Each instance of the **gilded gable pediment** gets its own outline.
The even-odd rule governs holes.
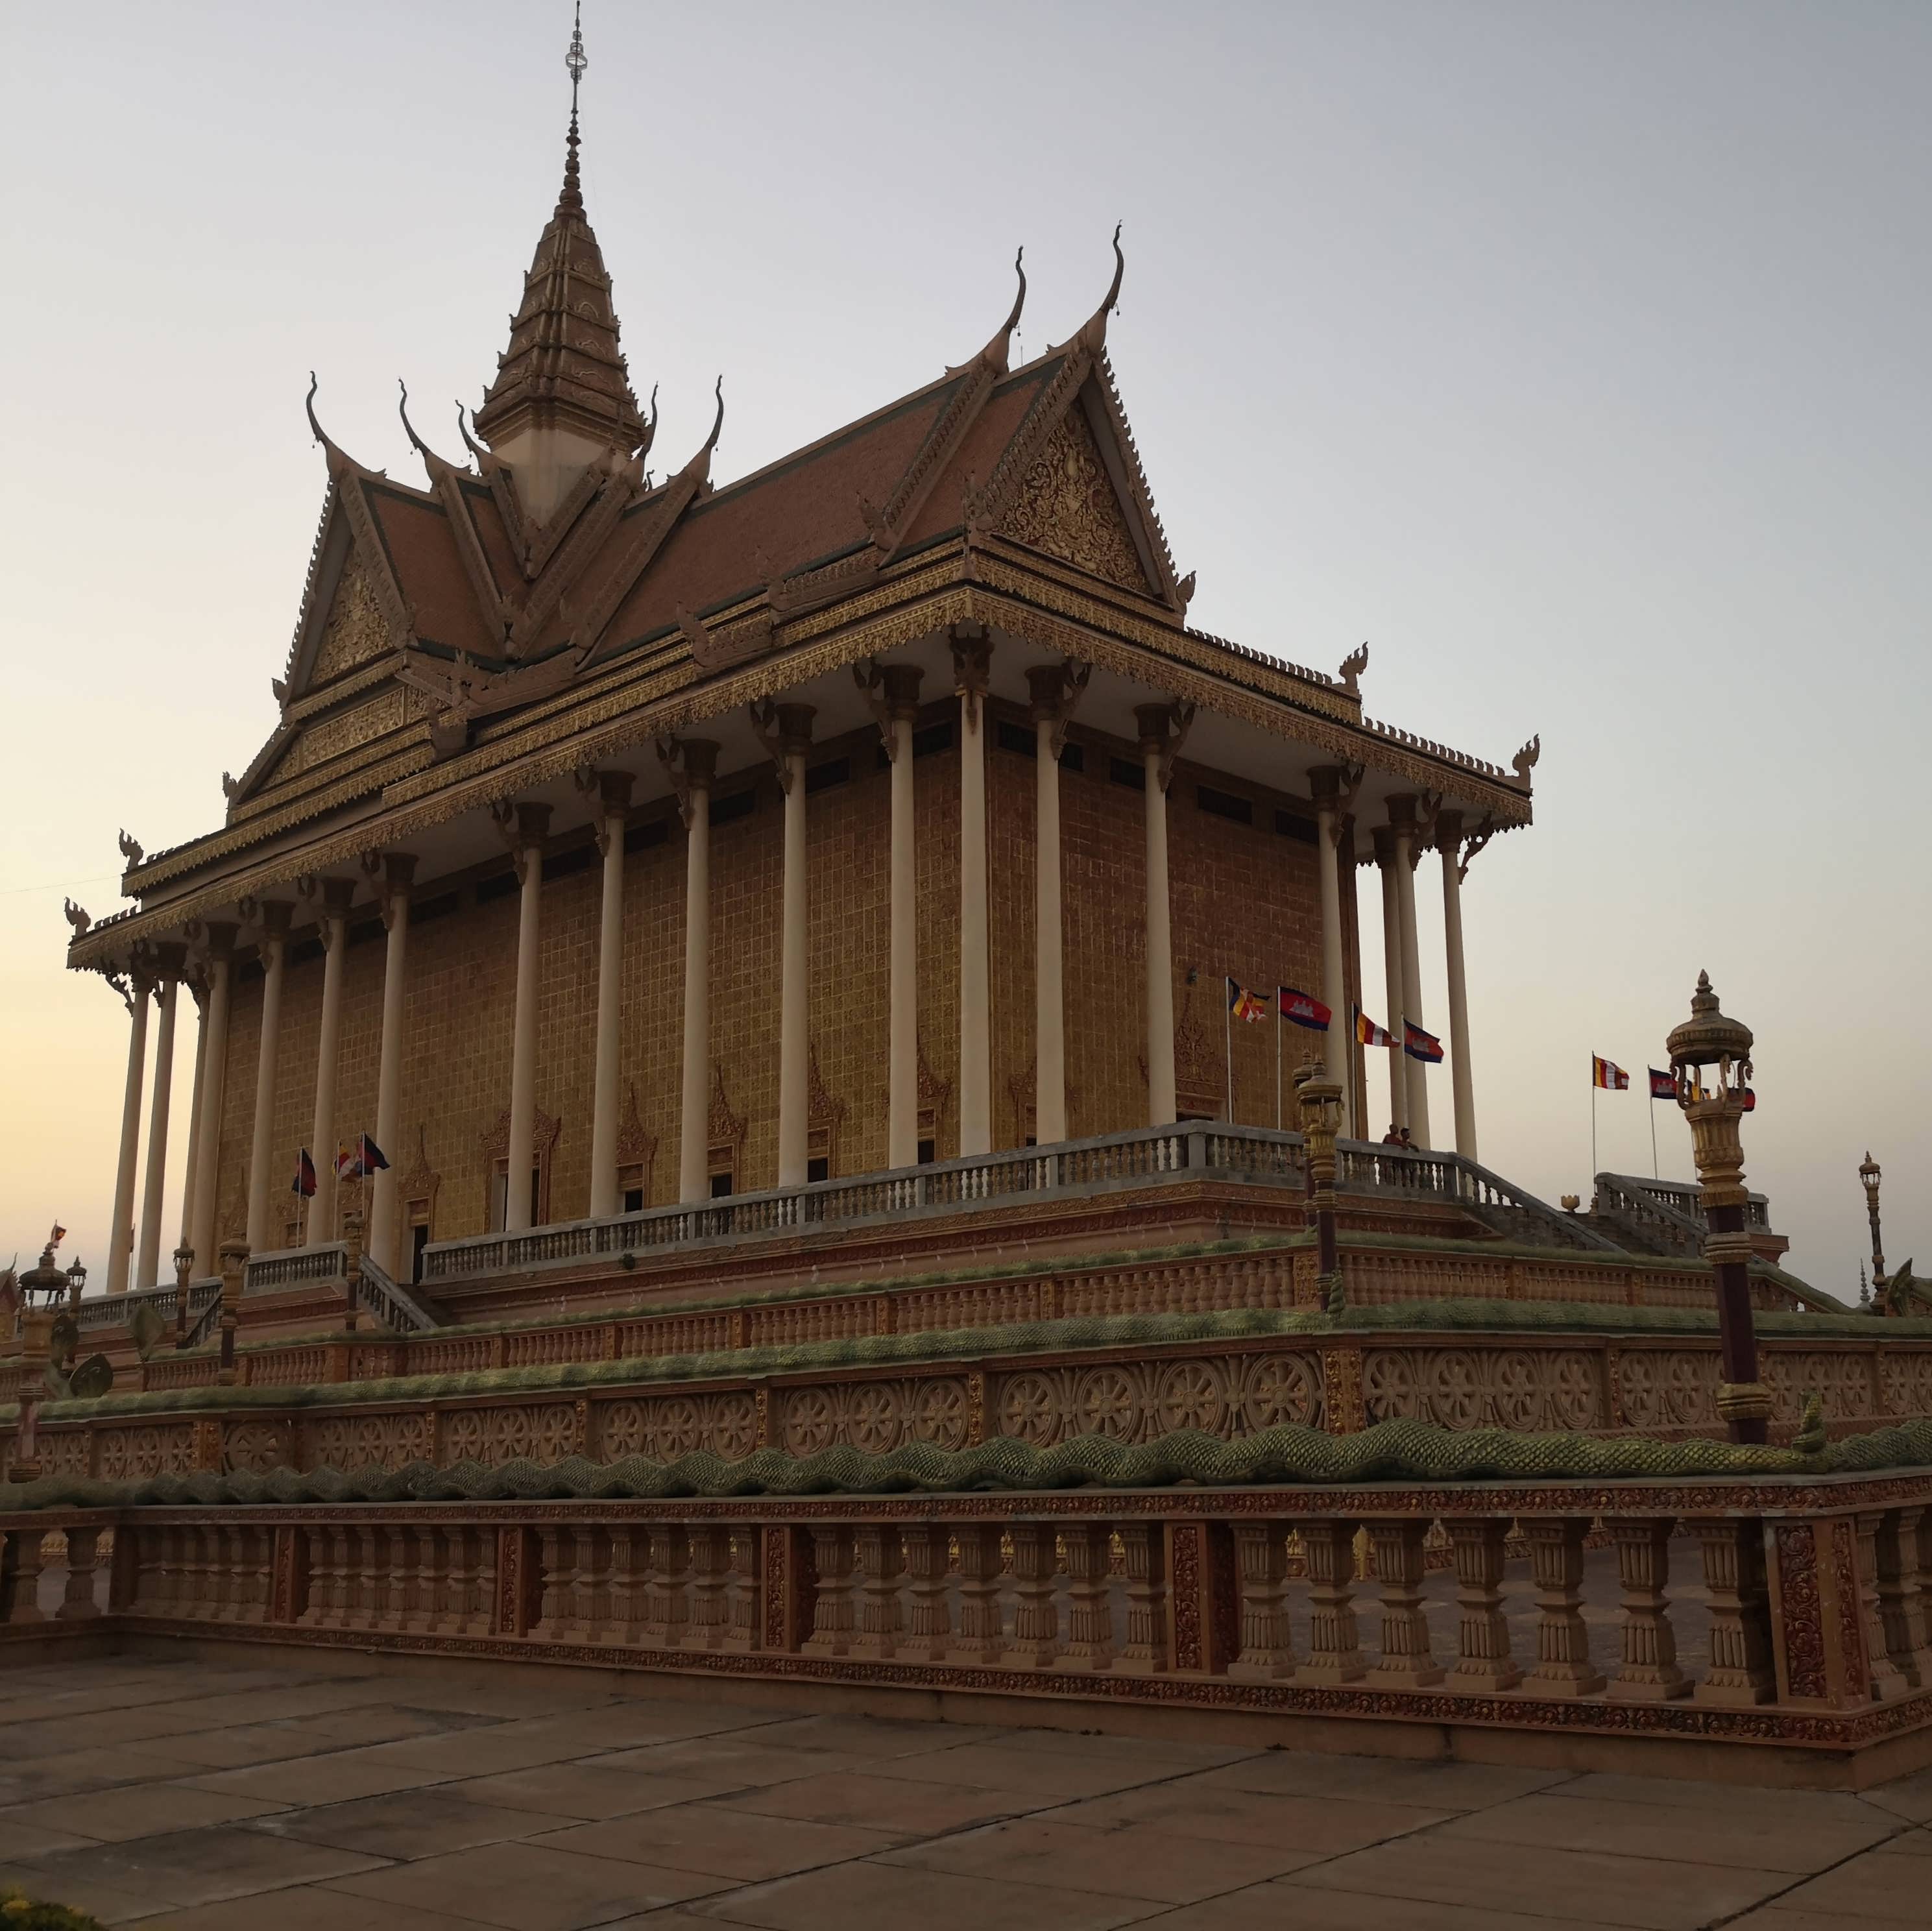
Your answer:
[[[310,688],[326,683],[387,654],[392,647],[390,630],[367,568],[359,554],[352,546],[341,572],[309,679]]]
[[[1028,470],[1001,527],[1003,534],[1095,575],[1144,594],[1153,593],[1124,512],[1083,409],[1077,404],[1066,411]]]

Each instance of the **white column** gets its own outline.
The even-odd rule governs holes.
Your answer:
[[[335,1098],[338,1068],[344,959],[346,948],[346,913],[354,890],[353,881],[330,879],[320,881],[324,910],[319,923],[325,958],[319,1033],[314,1110],[310,1149],[316,1170],[316,1191],[309,1203],[304,1244],[308,1249],[320,1247],[336,1238],[334,1209],[337,1198]]]
[[[382,860],[382,913],[386,929],[384,975],[374,1140],[390,1166],[376,1171],[370,1183],[369,1250],[375,1263],[393,1278],[397,1278],[400,1257],[394,1161],[399,1151],[409,921],[416,857],[406,853],[391,853]]]
[[[196,1038],[189,1113],[189,1132],[183,1175],[178,1248],[190,1245],[194,1224],[195,1194],[200,1170],[199,1153],[208,1038],[207,989],[205,975],[190,977],[188,984],[197,1011]]]
[[[959,1154],[962,1158],[989,1152],[992,1146],[992,1089],[985,700],[989,675],[990,645],[982,631],[974,635],[956,626],[952,644],[960,713],[961,887],[959,988]]]
[[[718,746],[706,740],[687,740],[682,745],[680,805],[687,832],[686,933],[679,1199],[688,1206],[709,1197],[709,866],[710,798]]]
[[[1414,888],[1417,833],[1412,815],[1397,818],[1394,825],[1405,1020],[1420,1028],[1424,1026]],[[1424,1062],[1405,1056],[1410,1128],[1415,1146],[1425,1149],[1432,1146]],[[1403,801],[1391,800],[1392,808]]]
[[[802,1185],[806,1178],[808,1161],[808,996],[806,763],[814,707],[786,703],[776,707],[778,770],[784,797],[781,960],[778,1183],[781,1187]]]
[[[158,1285],[161,1231],[162,1202],[165,1185],[175,1036],[181,978],[184,967],[185,947],[178,944],[160,946],[159,1024],[155,1050],[139,1239],[133,1284],[142,1290]]]
[[[1170,765],[1168,743],[1172,714],[1166,704],[1136,707],[1144,774],[1147,901],[1145,933],[1147,1035],[1150,1125],[1172,1124],[1178,1116],[1174,1063],[1173,990],[1166,794]]]
[[[633,782],[629,772],[580,773],[579,787],[596,794],[596,836],[602,863],[597,1002],[595,1038],[590,1216],[600,1220],[618,1212],[617,1158],[622,998],[622,956],[626,825]]]
[[[1442,869],[1444,917],[1456,1147],[1458,1154],[1473,1162],[1478,1159],[1470,1053],[1460,890],[1462,821],[1460,814],[1443,812],[1438,818],[1437,837]]]
[[[881,671],[886,713],[883,728],[890,768],[890,929],[887,1167],[912,1167],[918,1160],[916,869],[913,735],[922,672],[915,666],[890,665]]]
[[[505,1230],[525,1231],[531,1226],[539,960],[538,953],[543,846],[548,835],[550,806],[526,803],[514,807],[509,824],[514,828],[512,845],[520,890],[513,1027],[512,1085],[506,1173]]]
[[[118,1295],[128,1290],[134,1231],[134,1198],[146,1050],[148,1005],[154,981],[145,962],[130,968],[128,1007],[130,1027],[106,1278],[107,1291]]]
[[[1320,997],[1331,1014],[1324,1044],[1324,1062],[1328,1077],[1341,1086],[1343,1095],[1340,1134],[1352,1137],[1358,1131],[1354,1117],[1348,1057],[1354,1042],[1348,1011],[1341,897],[1341,840],[1342,828],[1340,793],[1340,773],[1331,768],[1312,772],[1317,814],[1317,860],[1322,912],[1322,978]]]
[[[1036,799],[1035,847],[1036,892],[1036,1140],[1042,1146],[1066,1139],[1064,959],[1059,753],[1065,695],[1065,674],[1060,666],[1050,665],[1028,669],[1036,736]]]
[[[206,926],[208,987],[204,1024],[203,1061],[196,1080],[200,1094],[194,1197],[194,1220],[187,1244],[194,1256],[190,1279],[207,1278],[216,1272],[215,1231],[235,926],[224,923]]]
[[[1403,984],[1399,887],[1396,876],[1397,862],[1394,839],[1387,827],[1376,828],[1374,845],[1381,875],[1387,1011],[1385,1022],[1391,1038],[1388,1061],[1390,1124],[1399,1129],[1410,1125],[1406,1059],[1402,1048]]]
[[[292,908],[285,902],[266,902],[260,907],[265,928],[261,947],[263,978],[248,1194],[247,1237],[251,1253],[259,1255],[280,1245],[273,1233],[274,1208],[278,1190],[276,1152],[274,1144],[274,1108],[287,932]],[[286,1188],[290,1176],[280,1174],[280,1188]],[[316,1149],[319,1174],[321,1155]]]

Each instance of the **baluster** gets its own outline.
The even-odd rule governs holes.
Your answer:
[[[116,1532],[117,1539],[125,1536],[134,1539],[134,1596],[130,1608],[140,1614],[158,1614],[166,1588],[165,1532],[151,1530],[138,1530],[124,1524]]]
[[[1241,1602],[1240,1653],[1227,1666],[1229,1677],[1251,1680],[1277,1680],[1294,1675],[1295,1667],[1286,1602],[1286,1526],[1278,1522],[1237,1522],[1232,1529],[1239,1572]]]
[[[193,1556],[188,1570],[190,1588],[185,1608],[187,1614],[199,1620],[210,1620],[218,1613],[222,1578],[218,1532],[204,1524],[191,1527],[187,1531]]]
[[[294,1618],[297,1626],[313,1628],[322,1624],[328,1599],[328,1580],[326,1530],[298,1524],[292,1532],[303,1545],[309,1579],[307,1598]]]
[[[952,1653],[956,1660],[966,1664],[990,1664],[999,1659],[1005,1649],[1003,1614],[999,1595],[1002,1561],[1000,1531],[990,1525],[968,1524],[957,1530],[960,1605],[958,1635]]]
[[[1525,1686],[1543,1695],[1567,1698],[1594,1694],[1604,1688],[1604,1678],[1592,1666],[1587,1626],[1581,1614],[1583,1542],[1588,1525],[1582,1518],[1530,1521],[1524,1527],[1537,1596],[1538,1661],[1525,1680]]]
[[[1859,1595],[1865,1632],[1871,1695],[1875,1701],[1893,1701],[1909,1694],[1910,1686],[1891,1653],[1881,1605],[1881,1585],[1876,1544],[1886,1515],[1883,1510],[1859,1511],[1856,1518]]]
[[[1522,1681],[1522,1672],[1512,1661],[1510,1629],[1501,1605],[1507,1521],[1500,1518],[1457,1518],[1448,1521],[1458,1588],[1459,1626],[1458,1660],[1451,1679],[1454,1688],[1494,1692],[1514,1688]]]
[[[1675,1636],[1668,1615],[1670,1518],[1612,1523],[1610,1529],[1617,1552],[1622,1612],[1622,1666],[1610,1692],[1616,1698],[1639,1701],[1668,1701],[1689,1694],[1690,1685],[1677,1663]]]
[[[382,1627],[386,1598],[380,1529],[373,1526],[356,1529],[353,1540],[356,1570],[354,1578],[355,1627],[374,1631]]]
[[[98,1530],[90,1527],[70,1527],[68,1531],[67,1579],[63,1600],[56,1612],[57,1619],[72,1620],[94,1617],[99,1613],[95,1599]]]
[[[1709,1602],[1710,1667],[1693,1692],[1694,1701],[1723,1707],[1749,1707],[1772,1701],[1775,1695],[1775,1668],[1772,1640],[1761,1524],[1726,1518],[1700,1520],[1693,1524],[1700,1542],[1703,1575]]]
[[[566,1557],[566,1530],[546,1526],[538,1530],[542,1591],[537,1621],[529,1633],[553,1641],[562,1641],[567,1632],[568,1596],[572,1565]]]
[[[249,1557],[249,1533],[242,1528],[215,1528],[212,1532],[212,1540],[218,1575],[218,1606],[216,1620],[233,1623],[247,1620],[253,1578]]]
[[[1114,1647],[1114,1618],[1109,1592],[1111,1532],[1106,1525],[1084,1522],[1070,1526],[1062,1533],[1061,1545],[1068,1584],[1068,1639],[1060,1659],[1061,1666],[1068,1669],[1101,1671],[1110,1668]]]
[[[811,1530],[817,1578],[812,1633],[802,1647],[806,1654],[833,1657],[845,1656],[851,1648],[854,1633],[853,1578],[854,1547],[850,1530],[840,1524],[813,1524]]]
[[[610,1579],[610,1614],[615,1640],[634,1647],[644,1641],[648,1612],[646,1570],[640,1566],[640,1554],[648,1554],[648,1533],[632,1524],[615,1525],[611,1530]]]
[[[352,1574],[352,1533],[345,1524],[332,1527],[330,1532],[331,1553],[329,1626],[347,1629],[353,1627],[356,1598]]]
[[[862,1580],[856,1640],[853,1653],[880,1659],[890,1658],[897,1650],[902,1620],[899,1593],[904,1571],[897,1529],[884,1525],[865,1524],[856,1530],[856,1566]]]
[[[1425,1521],[1376,1521],[1370,1528],[1382,1603],[1381,1660],[1372,1677],[1379,1686],[1414,1689],[1430,1686],[1444,1681],[1445,1673],[1434,1661],[1421,1589],[1425,1572],[1424,1540],[1430,1524]]]
[[[1116,1670],[1138,1673],[1163,1673],[1168,1666],[1165,1551],[1161,1528],[1156,1523],[1130,1522],[1120,1526],[1127,1598],[1126,1640],[1115,1662]]]
[[[1932,1686],[1932,1507],[1900,1512],[1900,1545],[1902,1569],[1911,1582],[1906,1602],[1907,1618],[1917,1683],[1922,1687]]]
[[[422,1526],[416,1532],[417,1565],[414,1581],[416,1608],[415,1628],[425,1633],[443,1632],[447,1628],[446,1581],[448,1551],[442,1531],[436,1526]]]
[[[600,1535],[593,1524],[579,1524],[563,1532],[570,1539],[573,1555],[568,1604],[570,1626],[566,1640],[581,1643],[595,1643],[601,1635],[608,1605],[608,1548],[600,1548]]]
[[[1017,1521],[1011,1525],[1015,1605],[1013,1637],[1007,1660],[1013,1668],[1046,1669],[1056,1663],[1059,1649],[1060,1619],[1054,1593],[1058,1563],[1055,1531],[1051,1524]]]
[[[724,1647],[727,1637],[728,1569],[730,1558],[729,1532],[720,1526],[708,1523],[694,1526],[687,1532],[692,1578],[690,1640],[692,1646],[710,1651]]]
[[[37,1602],[41,1569],[40,1544],[44,1532],[30,1527],[0,1531],[0,1623],[17,1625],[38,1623],[46,1619]]]
[[[1920,1656],[1919,1581],[1917,1559],[1918,1524],[1925,1512],[1922,1507],[1887,1512],[1879,1524],[1874,1543],[1878,1600],[1885,1648],[1906,1684],[1915,1689],[1922,1686]]]
[[[686,1533],[682,1525],[655,1523],[650,1530],[650,1580],[647,1590],[646,1641],[664,1647],[675,1648],[683,1641],[686,1632],[688,1552]]]
[[[1367,1665],[1360,1650],[1352,1599],[1356,1563],[1354,1524],[1348,1521],[1325,1521],[1303,1525],[1300,1532],[1306,1561],[1310,1614],[1310,1654],[1299,1674],[1301,1681],[1337,1685],[1359,1680],[1366,1674]]]
[[[898,1650],[901,1656],[921,1661],[941,1662],[947,1656],[952,1641],[946,1595],[947,1550],[945,1533],[929,1524],[905,1525],[898,1533],[910,1584],[908,1627]]]
[[[749,1652],[761,1647],[762,1601],[758,1572],[759,1533],[755,1525],[740,1524],[730,1530],[731,1571],[727,1647],[734,1650]]]
[[[391,1525],[385,1533],[379,1531],[385,1550],[386,1572],[382,1578],[381,1626],[390,1631],[406,1632],[412,1627],[411,1585],[413,1572],[411,1545],[413,1532],[401,1525]]]
[[[500,1608],[496,1593],[500,1545],[494,1527],[480,1524],[469,1532],[469,1547],[475,1551],[468,1569],[469,1599],[473,1606],[470,1621],[471,1632],[485,1636],[496,1632]]]

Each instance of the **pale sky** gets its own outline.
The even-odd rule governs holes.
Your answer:
[[[1535,827],[1492,844],[1465,888],[1478,1101],[1484,1162],[1546,1198],[1588,1188],[1592,1053],[1636,1076],[1599,1107],[1602,1167],[1650,1170],[1644,1078],[1702,966],[1760,1041],[1747,1164],[1807,1278],[1849,1296],[1865,1242],[1856,1167],[1868,1144],[1886,1167],[1888,1258],[1932,1260],[1924,785],[1932,545],[1928,538],[1927,247],[1932,10],[1911,4],[1293,5],[691,5],[586,0],[584,179],[640,393],[662,383],[661,463],[675,467],[704,435],[722,369],[728,415],[714,476],[739,476],[921,383],[976,350],[1005,313],[1019,244],[1031,279],[1021,353],[1070,335],[1105,290],[1119,219],[1129,267],[1109,350],[1199,626],[1325,669],[1366,638],[1370,714],[1501,763],[1540,731]],[[56,1215],[90,1267],[105,1266],[128,1022],[99,979],[64,971],[64,891],[100,917],[119,908],[117,827],[155,850],[219,824],[223,768],[240,772],[266,737],[325,483],[301,410],[311,367],[329,432],[360,459],[418,480],[394,410],[399,374],[432,441],[452,444],[452,398],[479,399],[560,176],[570,10],[560,0],[38,7],[9,0],[0,13],[0,362],[10,373],[0,500],[8,808],[0,825],[0,1254],[32,1257]],[[1430,1023],[1446,1032],[1438,892],[1419,895]],[[1664,1173],[1690,1173],[1682,1122],[1658,1110]],[[183,1024],[175,1112],[183,1139],[193,1030]]]

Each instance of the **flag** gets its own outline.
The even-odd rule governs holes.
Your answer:
[[[1601,1056],[1592,1056],[1592,1086],[1600,1089],[1619,1091],[1628,1089],[1630,1079],[1629,1073]]]
[[[1267,1017],[1268,1008],[1265,1003],[1249,992],[1231,976],[1227,978],[1228,1010],[1232,1017],[1250,1022],[1258,1022]]]
[[[1444,1056],[1440,1040],[1412,1023],[1405,1022],[1404,1050],[1410,1056],[1430,1064],[1441,1064]]]
[[[57,1246],[65,1236],[68,1230],[57,1222],[52,1226],[50,1242],[50,1247]]]
[[[1746,1087],[1742,1089],[1742,1110],[1748,1113],[1755,1110],[1756,1100],[1754,1089]]]
[[[1673,1073],[1660,1071],[1653,1067],[1648,1069],[1651,1099],[1676,1099],[1678,1093],[1677,1080]]]
[[[1371,1020],[1358,1008],[1353,1008],[1354,1035],[1358,1043],[1366,1047],[1389,1047],[1394,1044],[1391,1036],[1385,1029]]]
[[[316,1172],[308,1149],[302,1148],[298,1152],[291,1191],[304,1197],[313,1197],[316,1192],[317,1180]]]
[[[1277,987],[1277,1008],[1281,1017],[1308,1029],[1325,1032],[1329,1029],[1332,1017],[1330,1008],[1310,996],[1289,987]]]
[[[388,1168],[389,1164],[373,1139],[365,1131],[359,1137],[356,1154],[358,1171],[365,1175]]]

